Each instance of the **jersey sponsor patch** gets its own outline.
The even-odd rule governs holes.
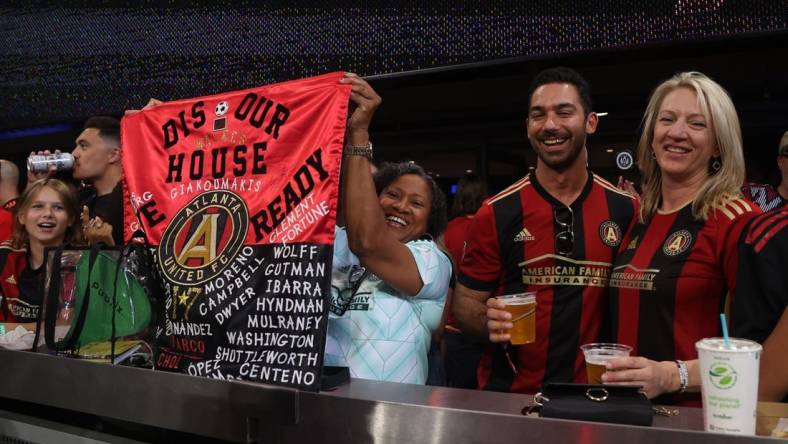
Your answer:
[[[7,307],[12,316],[18,319],[24,318],[31,319],[37,318],[38,314],[39,305],[30,303],[20,298],[14,298],[10,297],[5,300]]]
[[[602,223],[599,228],[599,235],[601,240],[607,245],[614,248],[619,246],[621,242],[622,238],[621,231],[620,227],[614,221],[608,220]]]
[[[360,311],[371,311],[374,307],[373,291],[376,286],[380,285],[381,281],[379,277],[371,273],[364,267],[353,265],[340,268],[332,272],[332,286],[336,291],[331,294],[329,302],[329,310],[337,316],[342,316],[347,310]]]
[[[522,275],[522,282],[527,285],[574,286],[607,287],[610,274],[611,263],[596,261],[571,259],[560,255],[547,254],[524,261],[519,264]]]
[[[655,290],[654,281],[660,271],[659,269],[642,269],[628,264],[614,267],[608,284],[612,287],[621,288],[631,288],[651,291]]]
[[[687,230],[680,230],[673,233],[668,237],[663,245],[663,251],[666,256],[675,256],[688,250],[692,243],[693,239],[691,233]]]

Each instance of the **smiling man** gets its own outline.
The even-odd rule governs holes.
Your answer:
[[[530,101],[526,123],[528,138],[537,155],[536,170],[484,203],[469,228],[465,254],[461,264],[453,313],[462,331],[487,336],[491,343],[480,363],[478,374],[479,387],[487,390],[535,393],[545,382],[586,382],[584,362],[579,347],[583,344],[597,341],[601,333],[605,291],[614,255],[636,211],[636,200],[588,170],[586,138],[596,131],[598,119],[592,108],[589,85],[576,71],[566,68],[554,68],[538,73],[530,88]],[[536,340],[516,347],[509,344],[512,319],[500,301],[491,296],[527,292],[536,292]]]
[[[119,121],[112,117],[97,116],[87,120],[81,133],[76,140],[76,146],[72,153],[75,159],[73,177],[93,185],[85,191],[81,197],[82,204],[87,208],[90,216],[89,227],[94,236],[102,237],[109,244],[110,235],[115,245],[123,245],[123,218],[119,126]]]

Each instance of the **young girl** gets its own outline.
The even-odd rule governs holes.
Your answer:
[[[31,348],[32,344],[38,312],[43,299],[43,269],[45,248],[74,243],[82,239],[78,216],[79,205],[75,192],[64,183],[56,179],[43,179],[30,184],[20,198],[11,239],[0,244],[0,347],[19,349]]]

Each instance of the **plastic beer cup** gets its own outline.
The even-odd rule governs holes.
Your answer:
[[[756,342],[744,339],[729,338],[730,346],[726,348],[724,338],[704,338],[694,344],[698,352],[703,402],[704,425],[706,431],[732,434],[755,435],[756,413],[760,357],[762,346]]]
[[[626,357],[630,355],[632,347],[626,345],[613,343],[591,343],[580,346],[583,352],[586,364],[588,384],[602,384],[602,376],[606,371],[606,364],[611,358]]]
[[[535,324],[536,296],[535,292],[522,293],[499,296],[495,298],[505,303],[505,310],[511,314],[513,327],[509,332],[511,337],[510,341],[512,345],[520,345],[535,342],[536,338]]]

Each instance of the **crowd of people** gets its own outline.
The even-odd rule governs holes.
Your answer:
[[[119,121],[112,117],[95,117],[87,120],[83,130],[76,140],[74,152],[73,179],[82,180],[85,186],[79,190],[74,183],[55,178],[57,171],[53,165],[48,171],[27,171],[27,188],[19,195],[19,169],[14,163],[0,159],[0,198],[4,201],[0,214],[0,270],[2,277],[0,288],[0,346],[5,348],[28,349],[33,345],[37,321],[44,296],[44,254],[47,247],[74,246],[101,243],[109,245],[122,244],[122,210]],[[48,150],[34,154],[47,155]]]
[[[348,366],[353,377],[424,385],[435,366],[445,366],[448,386],[534,394],[548,382],[587,382],[581,344],[613,341],[633,348],[632,356],[609,360],[602,382],[640,385],[647,396],[665,404],[699,405],[700,374],[694,345],[700,338],[721,336],[720,313],[728,312],[733,335],[763,343],[760,396],[764,400],[785,400],[788,393],[788,279],[784,270],[788,248],[788,131],[779,144],[777,161],[783,181],[775,188],[746,183],[740,123],[733,103],[723,87],[699,72],[680,73],[658,85],[648,102],[637,152],[643,183],[621,189],[588,169],[587,138],[599,128],[588,82],[570,68],[551,68],[536,75],[530,88],[526,119],[527,139],[538,157],[533,172],[491,197],[480,177],[471,175],[460,180],[448,222],[446,197],[433,179],[414,163],[389,163],[375,169],[369,128],[382,99],[364,79],[348,72],[340,81],[352,88],[340,189],[340,222],[336,227],[324,365]],[[18,196],[19,171],[13,163],[0,160],[0,286],[0,346],[11,342],[4,334],[33,343],[29,335],[42,302],[42,268],[44,247],[90,243],[123,244],[119,121],[108,116],[88,119],[74,149],[73,178],[89,185],[81,191],[47,173],[28,173],[28,187]],[[512,316],[496,296],[535,291],[535,341],[522,345],[511,345]],[[441,342],[441,360],[427,357],[434,341]]]

